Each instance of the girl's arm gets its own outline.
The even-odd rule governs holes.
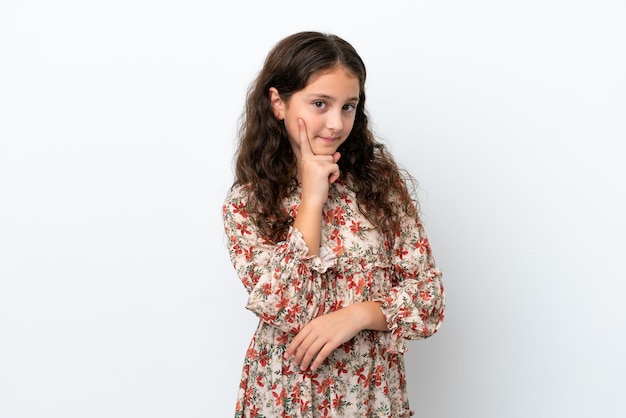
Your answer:
[[[266,242],[259,234],[246,208],[247,192],[244,186],[239,186],[232,189],[223,204],[223,218],[229,254],[235,270],[249,294],[247,308],[256,314],[261,320],[286,332],[296,332],[318,314],[319,306],[323,304],[325,295],[322,290],[322,275],[331,266],[335,264],[334,254],[308,255],[308,248],[300,232],[295,228],[291,227],[285,240],[274,244]]]
[[[381,302],[365,301],[319,316],[306,325],[294,338],[285,351],[285,357],[294,356],[294,362],[300,365],[301,369],[305,370],[310,366],[313,371],[317,369],[332,351],[355,336],[359,332],[366,329],[382,331],[388,331],[387,321],[381,309]]]
[[[384,294],[375,296],[374,300],[382,302],[381,309],[386,318],[389,330],[388,337],[388,344],[390,351],[406,351],[405,340],[412,340],[428,338],[437,332],[443,321],[445,308],[445,296],[441,270],[436,267],[427,235],[419,218],[405,216],[401,225],[400,234],[397,238],[394,247],[393,265],[394,269],[394,285]]]
[[[339,169],[337,163],[341,155],[337,151],[332,155],[314,155],[306,131],[304,121],[299,118],[299,135],[298,170],[297,175],[302,185],[301,200],[298,212],[294,220],[294,227],[300,231],[307,246],[309,255],[319,255],[321,236],[322,210],[328,198],[329,186],[339,178]]]
[[[294,355],[294,361],[304,369],[310,365],[312,370],[316,369],[333,350],[353,337],[362,330],[366,329],[382,331],[391,331],[382,335],[387,339],[390,351],[405,351],[404,339],[423,339],[432,335],[439,329],[444,317],[445,299],[440,270],[435,267],[429,243],[420,220],[405,216],[401,231],[394,248],[393,267],[395,272],[393,285],[386,294],[375,297],[373,301],[361,302],[316,318],[304,327],[287,348],[285,356]]]

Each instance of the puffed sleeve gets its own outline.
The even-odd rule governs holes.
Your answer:
[[[258,235],[257,230],[246,208],[246,192],[244,186],[236,186],[230,191],[223,205],[223,218],[229,254],[234,267],[249,295],[246,308],[255,313],[261,320],[286,332],[297,333],[300,328],[316,317],[325,297],[324,272],[336,262],[334,253],[324,247],[320,248],[320,255],[308,256],[308,248],[299,230],[291,227],[284,241],[273,244],[268,243]]]
[[[387,334],[387,345],[390,351],[406,352],[405,340],[413,340],[422,339],[432,336],[440,327],[444,318],[445,304],[445,295],[442,280],[442,272],[436,267],[429,242],[421,222],[417,217],[405,216],[402,222],[400,233],[396,238],[393,249],[392,262],[394,284],[385,295],[381,296],[375,300],[382,302],[381,308],[386,318],[390,333]]]

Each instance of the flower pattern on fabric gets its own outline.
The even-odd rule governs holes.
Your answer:
[[[308,249],[299,231],[291,226],[284,241],[271,245],[259,236],[246,207],[247,189],[243,186],[235,186],[228,195],[223,205],[223,217],[230,258],[239,277],[249,295],[247,308],[259,317],[259,323],[245,356],[235,416],[264,418],[285,417],[311,418],[324,417],[408,417],[413,415],[407,398],[404,359],[405,341],[427,338],[437,331],[444,318],[445,299],[440,270],[436,268],[427,237],[419,218],[403,216],[400,232],[392,247],[381,233],[359,211],[354,194],[340,180],[330,186],[329,197],[323,211],[320,255],[308,256]],[[334,350],[316,371],[301,371],[292,358],[284,359],[283,355],[290,341],[304,325],[316,317],[362,301],[379,301],[390,331],[363,330],[350,340]],[[284,208],[295,217],[300,201],[300,187],[295,187],[284,203]]]

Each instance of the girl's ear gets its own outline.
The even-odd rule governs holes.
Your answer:
[[[278,90],[274,87],[270,87],[269,92],[269,97],[271,106],[274,114],[277,119],[282,120],[284,119],[283,101],[280,97]]]

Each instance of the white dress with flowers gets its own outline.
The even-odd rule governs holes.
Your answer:
[[[307,256],[308,250],[300,232],[292,226],[285,240],[276,244],[269,244],[259,236],[246,208],[247,191],[244,186],[235,186],[224,201],[223,215],[229,253],[235,269],[249,295],[247,308],[259,317],[259,323],[245,356],[235,417],[351,417],[383,417],[398,418],[411,416],[406,389],[404,358],[405,340],[423,339],[435,333],[443,320],[445,300],[440,270],[436,268],[427,237],[419,219],[407,216],[403,219],[401,231],[392,248],[383,236],[358,210],[354,194],[340,180],[330,186],[329,198],[323,210],[320,256]],[[380,301],[390,331],[361,331],[352,339],[334,350],[316,371],[301,371],[292,358],[284,359],[283,354],[290,341],[303,326],[316,317],[361,301]],[[300,188],[295,185],[283,207],[295,218],[300,202]]]

